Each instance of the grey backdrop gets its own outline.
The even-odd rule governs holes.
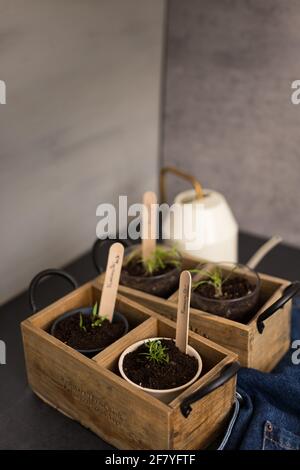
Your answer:
[[[1,225],[0,266],[0,304],[27,286],[32,276],[41,269],[63,265],[89,248],[96,236],[96,206],[102,202],[117,202],[119,194],[129,194],[131,202],[140,201],[144,190],[156,188],[157,178],[158,115],[164,2],[160,0],[100,0],[0,0],[0,79],[7,82],[7,105],[0,105],[0,203]]]
[[[217,189],[224,193],[232,207],[242,229],[262,235],[281,234],[287,242],[300,246],[300,106],[291,105],[291,82],[300,77],[300,0],[170,0],[168,18],[166,84],[163,111],[163,137],[162,164],[174,164],[189,171],[198,177],[205,187]],[[169,191],[171,196],[187,186],[170,178]]]

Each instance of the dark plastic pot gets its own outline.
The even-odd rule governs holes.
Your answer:
[[[167,298],[173,294],[177,290],[179,283],[179,279],[182,268],[179,266],[161,275],[155,276],[132,276],[124,269],[122,269],[120,279],[120,284],[124,286],[148,293],[158,297]],[[99,273],[102,272],[97,261],[97,251],[100,255],[104,245],[112,242],[109,240],[96,240],[93,249],[93,256],[94,264]],[[138,249],[139,245],[132,245],[128,246],[128,241],[118,240],[125,245],[125,252],[124,259],[126,262],[126,257],[131,254],[134,250]]]
[[[224,266],[224,271],[228,273],[232,268],[236,268],[236,272],[234,274],[247,278],[254,288],[251,293],[239,298],[231,299],[227,299],[209,298],[201,295],[197,290],[193,290],[191,296],[191,307],[219,316],[240,322],[248,320],[252,312],[255,313],[255,308],[258,302],[261,282],[257,272],[245,265],[229,263],[210,263],[201,267],[201,270],[206,271],[211,271],[217,267],[221,267],[222,272]]]
[[[122,270],[120,278],[120,284],[138,290],[151,294],[158,297],[167,298],[171,296],[176,290],[178,288],[181,269],[179,268],[175,268],[162,275],[145,277],[133,276],[129,275],[125,270]]]
[[[85,316],[90,316],[92,313],[92,307],[88,307],[84,308],[75,309],[65,313],[56,319],[52,325],[50,331],[51,335],[55,336],[55,331],[59,323],[66,318],[67,318],[80,313]],[[113,322],[122,322],[124,325],[124,330],[122,337],[128,332],[129,326],[128,322],[125,316],[118,312],[114,312]],[[97,354],[109,346],[106,346],[102,348],[90,349],[81,349],[73,348],[81,353],[85,355],[91,356]]]
[[[36,295],[38,286],[43,279],[47,277],[57,276],[66,280],[70,283],[73,289],[78,288],[78,283],[71,275],[64,271],[59,269],[47,269],[37,274],[32,280],[29,287],[29,300],[31,308],[33,313],[37,313],[38,309],[36,302]],[[92,307],[86,307],[74,309],[63,314],[56,319],[52,325],[50,329],[51,335],[55,336],[55,330],[58,324],[64,319],[73,315],[80,313],[87,316],[92,314]],[[113,321],[119,321],[124,323],[124,330],[122,337],[127,333],[129,329],[129,325],[127,320],[125,316],[119,312],[114,312]],[[93,356],[100,352],[106,348],[88,349],[79,349],[73,348],[83,354],[89,356]]]
[[[175,267],[167,272],[161,275],[155,276],[133,276],[128,273],[125,269],[122,269],[120,279],[120,284],[138,290],[163,298],[167,298],[173,294],[178,287],[181,270],[181,266],[179,267]],[[125,251],[125,258],[131,254],[137,247],[128,247]]]

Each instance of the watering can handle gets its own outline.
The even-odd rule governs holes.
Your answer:
[[[171,166],[169,166],[161,168],[160,173],[160,197],[161,203],[167,202],[166,201],[166,192],[165,177],[166,173],[172,173],[177,176],[184,179],[188,180],[193,186],[195,191],[195,198],[196,200],[201,199],[204,195],[204,193],[201,185],[197,179],[195,177],[176,168]]]

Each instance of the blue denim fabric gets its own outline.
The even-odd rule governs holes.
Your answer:
[[[242,397],[243,401],[240,408],[239,415],[227,442],[226,449],[262,450],[287,450],[300,449],[300,365],[292,365],[292,355],[296,350],[291,348],[272,373],[263,373],[253,369],[242,368],[238,374],[238,391]],[[292,320],[292,340],[300,340],[300,299],[296,298],[294,302]]]

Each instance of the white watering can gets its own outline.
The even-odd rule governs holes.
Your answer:
[[[176,208],[174,214],[168,213],[164,214],[162,226],[162,232],[163,238],[166,243],[176,244],[179,250],[193,256],[217,262],[225,261],[228,262],[237,262],[238,258],[238,225],[228,204],[225,198],[221,193],[208,189],[203,189],[200,183],[192,176],[173,167],[165,167],[161,169],[160,178],[160,194],[162,203],[166,202],[165,179],[166,173],[172,173],[187,180],[192,184],[194,188],[180,193],[176,196],[174,201]]]

